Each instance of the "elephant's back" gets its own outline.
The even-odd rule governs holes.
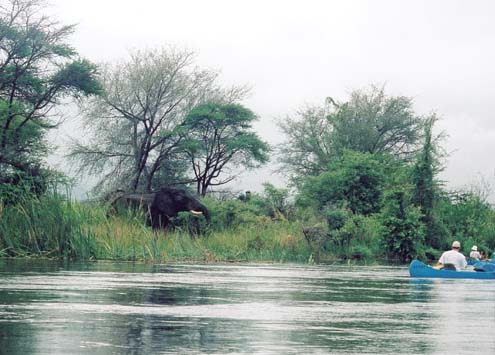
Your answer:
[[[176,204],[186,203],[188,201],[196,199],[190,192],[184,189],[175,188],[169,187],[162,187],[156,194],[155,201],[159,202],[160,201],[169,201]]]

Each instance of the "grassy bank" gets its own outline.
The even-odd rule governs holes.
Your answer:
[[[177,228],[163,231],[154,231],[147,225],[145,215],[131,211],[111,212],[102,204],[89,204],[69,200],[60,195],[48,193],[38,198],[30,198],[7,204],[0,203],[0,257],[41,257],[86,260],[116,260],[158,262],[192,261],[199,262],[253,261],[264,262],[298,262],[302,263],[321,262],[350,259],[360,259],[367,263],[386,260],[395,262],[400,259],[387,258],[386,248],[393,232],[382,223],[383,214],[367,216],[350,214],[340,228],[330,232],[310,211],[279,207],[275,208],[269,199],[253,196],[249,202],[233,199],[222,201],[211,199],[203,199],[211,213],[211,223],[203,234],[195,236],[188,233],[188,222],[191,216],[186,213],[178,218]],[[472,207],[468,211],[488,211],[478,216],[468,212],[451,217],[447,226],[454,231],[448,239],[456,238],[469,251],[470,245],[477,244],[479,249],[486,251],[484,255],[491,255],[495,214],[490,210]],[[436,260],[444,249],[434,249],[412,240],[417,251],[414,257],[423,260]],[[408,248],[409,235],[395,231],[401,247]],[[321,232],[305,237],[303,232],[308,226]],[[463,215],[468,215],[470,223],[458,223],[466,220]],[[336,221],[335,215],[329,215],[329,221]],[[465,205],[456,205],[455,212]]]
[[[39,199],[27,200],[13,206],[0,206],[0,256],[29,256],[60,257],[87,260],[102,259],[154,261],[159,262],[182,261],[249,261],[306,262],[311,259],[311,252],[302,234],[302,228],[299,222],[291,222],[283,220],[275,221],[266,218],[234,227],[207,231],[204,235],[194,237],[180,229],[155,232],[146,225],[144,216],[132,213],[116,215],[109,215],[104,207],[71,202],[57,196],[46,196]]]

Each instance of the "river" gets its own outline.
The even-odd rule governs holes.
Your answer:
[[[52,261],[0,259],[0,353],[5,354],[409,354],[495,354],[495,280],[410,279],[406,267],[325,265],[317,266],[277,264],[155,264],[104,262],[65,263]]]

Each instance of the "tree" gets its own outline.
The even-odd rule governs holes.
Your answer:
[[[402,96],[391,97],[386,95],[383,88],[372,87],[370,91],[353,91],[348,102],[341,104],[334,104],[335,108],[329,116],[334,131],[333,142],[337,154],[346,149],[351,149],[356,151],[372,153],[388,153],[401,158],[411,158],[419,147],[418,143],[422,135],[423,118],[415,115],[412,109],[412,99]]]
[[[284,121],[279,122],[279,126],[288,138],[288,141],[282,144],[279,148],[279,159],[283,166],[282,171],[295,178],[299,177],[314,176],[324,172],[327,168],[334,154],[332,143],[332,135],[333,129],[331,123],[328,118],[328,113],[325,108],[313,107],[309,106],[297,112],[297,118],[288,118]]]
[[[360,214],[367,215],[378,212],[380,208],[381,196],[385,180],[384,158],[367,153],[362,153],[348,150],[343,152],[343,155],[339,159],[335,159],[329,166],[327,171],[316,177],[311,177],[303,184],[299,198],[299,203],[303,205],[308,204],[313,204],[318,210],[327,207],[347,208],[356,214]]]
[[[62,26],[45,16],[39,13],[44,2],[40,0],[10,0],[0,7],[0,181],[4,184],[14,184],[24,179],[35,181],[43,180],[45,174],[41,166],[41,158],[47,154],[48,145],[44,138],[47,131],[57,126],[53,109],[67,96],[78,97],[82,95],[99,94],[102,90],[96,78],[96,67],[86,60],[78,58],[76,52],[67,42],[67,38],[74,30],[74,26]]]
[[[250,110],[238,104],[210,102],[200,105],[190,112],[187,118],[187,126],[189,133],[184,147],[192,165],[198,194],[204,196],[210,186],[216,186],[225,184],[233,180],[237,175],[231,172],[230,168],[242,166],[247,167],[255,167],[268,161],[269,146],[264,142],[251,130],[252,122],[256,119],[256,115]],[[220,179],[222,173],[227,176]]]
[[[349,102],[339,103],[335,102],[332,98],[328,98],[325,106],[321,108],[315,107],[309,107],[299,112],[296,118],[289,118],[284,122],[279,123],[282,130],[288,137],[288,142],[282,144],[279,150],[280,161],[283,165],[285,172],[289,173],[296,182],[298,177],[303,177],[309,175],[317,175],[326,170],[329,163],[334,157],[338,157],[347,149],[373,154],[389,153],[401,159],[410,159],[417,150],[422,133],[423,118],[415,115],[412,109],[412,99],[401,96],[394,97],[385,95],[383,88],[372,87],[369,91],[352,91]]]
[[[435,210],[443,223],[452,239],[461,241],[461,245],[467,246],[471,243],[475,244],[479,247],[484,247],[491,250],[495,249],[495,212],[491,204],[487,201],[487,197],[478,189],[473,189],[470,191],[457,191],[446,194],[439,199]]]
[[[435,142],[436,140],[432,131],[437,118],[433,115],[426,120],[424,126],[424,143],[421,152],[419,153],[413,168],[412,177],[414,188],[412,200],[415,206],[419,207],[423,216],[422,221],[425,226],[425,240],[428,245],[437,248],[442,248],[442,238],[445,233],[444,229],[441,227],[435,212],[435,205],[438,198],[438,184],[435,180],[435,174],[439,171],[438,155]]]
[[[244,94],[243,89],[235,88],[227,92],[214,85],[218,74],[210,70],[201,70],[194,66],[194,52],[172,48],[165,48],[160,50],[139,51],[132,53],[129,61],[106,67],[102,72],[101,79],[106,92],[104,96],[94,99],[86,104],[85,122],[91,138],[89,142],[76,141],[69,157],[79,163],[79,170],[94,174],[104,174],[97,188],[119,188],[131,191],[149,191],[155,186],[177,182],[185,173],[178,157],[182,153],[178,149],[187,131],[184,125],[186,115],[195,106],[209,99],[228,96],[233,99]],[[168,180],[156,182],[160,177]],[[168,170],[179,168],[175,171]]]

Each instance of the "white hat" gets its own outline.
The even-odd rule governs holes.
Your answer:
[[[454,241],[452,244],[452,248],[460,248],[461,245],[459,241]]]
[[[476,251],[477,251],[477,246],[475,245],[473,245],[471,249],[471,250]]]

